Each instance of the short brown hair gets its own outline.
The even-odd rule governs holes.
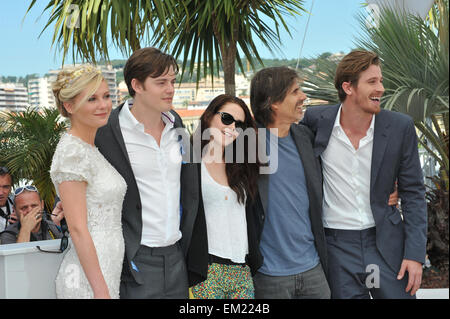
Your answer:
[[[380,61],[379,57],[376,53],[369,51],[359,50],[355,50],[345,56],[339,63],[337,67],[334,81],[335,87],[338,91],[339,98],[342,103],[345,100],[347,95],[343,89],[341,85],[345,82],[350,82],[352,86],[356,87],[358,83],[360,73],[368,69],[372,64],[380,66]]]
[[[266,127],[273,122],[272,109],[271,105],[284,100],[289,89],[295,81],[300,79],[299,75],[295,70],[288,67],[283,66],[281,67],[272,67],[263,69],[257,72],[251,81],[250,96],[250,102],[252,111],[256,121]]]
[[[134,97],[136,93],[132,87],[131,83],[134,78],[143,83],[148,76],[155,78],[163,74],[172,66],[176,74],[178,71],[178,66],[174,57],[164,53],[158,49],[151,47],[138,49],[128,59],[124,68],[124,78],[130,95]]]

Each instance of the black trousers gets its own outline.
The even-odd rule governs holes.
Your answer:
[[[180,246],[179,241],[176,244],[165,247],[157,247],[153,248],[141,245],[133,261],[144,279],[144,284],[140,285],[130,276],[126,278],[122,277],[120,289],[120,299],[184,299],[188,298],[188,285],[187,272],[183,253]]]

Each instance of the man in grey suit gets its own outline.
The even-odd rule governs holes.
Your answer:
[[[375,53],[366,51],[353,51],[342,59],[336,70],[335,85],[342,103],[338,105],[309,107],[302,122],[315,133],[314,154],[321,159],[323,174],[323,218],[327,243],[329,282],[333,298],[383,298],[415,298],[415,294],[421,283],[422,265],[425,259],[427,226],[427,210],[422,173],[418,154],[416,133],[412,119],[404,114],[380,109],[380,99],[384,92],[383,81],[379,58]],[[394,187],[398,182],[398,193],[401,200],[401,212],[394,206],[389,206],[387,200]]]
[[[171,110],[175,79],[178,68],[175,58],[154,48],[144,48],[134,52],[125,65],[124,76],[130,95],[134,98],[127,101],[111,112],[107,125],[98,130],[95,143],[99,150],[124,178],[127,183],[127,190],[123,204],[122,217],[123,234],[125,241],[125,255],[121,281],[120,298],[188,298],[187,272],[184,257],[189,243],[198,203],[198,196],[195,192],[197,180],[195,169],[191,170],[192,164],[185,164],[184,155],[188,145],[182,144],[189,139],[180,135],[183,124],[177,113]],[[183,230],[183,237],[180,229],[180,225]]]
[[[256,298],[287,299],[330,298],[330,292],[325,273],[327,266],[325,238],[321,215],[322,195],[322,187],[320,165],[318,159],[314,157],[312,148],[313,134],[307,127],[296,125],[302,116],[302,105],[307,96],[299,88],[299,76],[295,71],[287,67],[265,68],[256,73],[251,82],[251,107],[259,128],[266,128],[266,139],[262,139],[270,153],[269,159],[271,167],[277,160],[277,170],[269,174],[261,174],[258,183],[263,212],[258,215],[264,219],[259,222],[262,232],[260,243],[260,249],[264,263],[253,278]],[[273,133],[268,131],[274,129]]]

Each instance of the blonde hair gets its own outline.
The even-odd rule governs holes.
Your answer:
[[[76,97],[84,90],[90,86],[93,86],[87,93],[85,97],[76,105],[72,108],[75,113],[81,105],[86,102],[89,97],[96,92],[104,78],[100,70],[90,64],[82,64],[84,65],[65,67],[58,73],[56,81],[52,85],[52,90],[55,97],[56,105],[61,115],[65,117],[71,117],[62,103],[67,102],[73,102]]]

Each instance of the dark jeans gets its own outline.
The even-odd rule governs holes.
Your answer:
[[[188,298],[188,286],[187,271],[183,254],[181,249],[179,243],[166,247],[160,247],[152,248],[145,246],[140,246],[133,261],[143,276],[144,280],[144,284],[140,285],[130,276],[125,278],[122,276],[120,291],[120,298],[125,299],[184,299]]]
[[[271,276],[263,274],[259,272],[253,277],[256,299],[330,299],[330,291],[324,272],[320,263],[317,266],[309,270],[299,274],[287,276]]]
[[[347,230],[325,229],[327,244],[329,272],[329,283],[333,299],[368,299],[371,297],[375,299],[414,299],[417,297],[405,292],[408,280],[408,273],[406,272],[402,280],[397,280],[398,271],[394,271],[384,260],[380,254],[376,246],[376,230],[374,226],[373,228],[362,230]]]

